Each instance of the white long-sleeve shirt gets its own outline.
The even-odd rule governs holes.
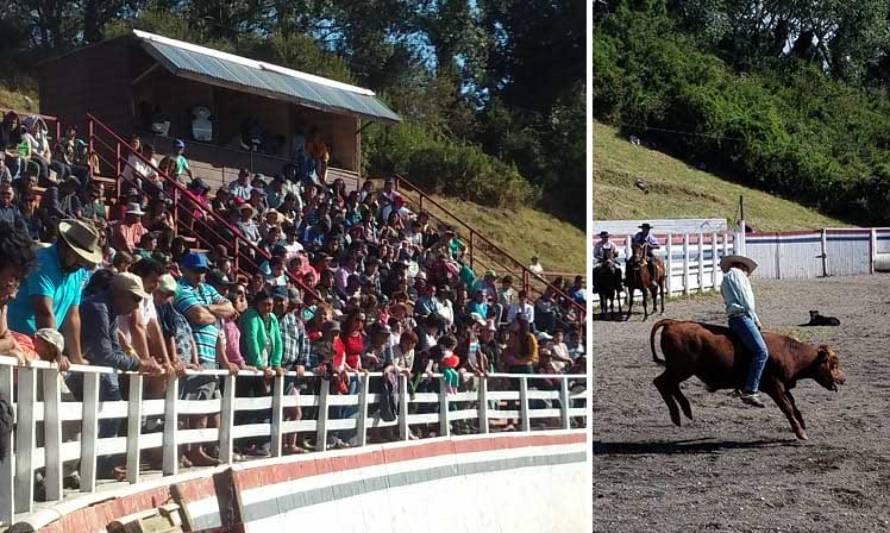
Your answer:
[[[721,286],[721,293],[724,299],[726,307],[726,312],[729,317],[737,316],[745,314],[754,320],[755,323],[760,324],[760,321],[755,309],[755,301],[752,287],[748,276],[741,270],[737,268],[731,268],[724,274]]]

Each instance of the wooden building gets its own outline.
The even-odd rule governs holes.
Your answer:
[[[361,131],[370,121],[397,122],[402,119],[376,98],[372,91],[321,77],[137,30],[130,34],[77,50],[40,64],[40,112],[56,116],[65,124],[83,125],[88,111],[125,138],[139,133],[146,142],[154,144],[159,156],[171,152],[174,139],[187,141],[186,153],[193,164],[193,171],[213,186],[233,180],[239,167],[252,167],[254,171],[273,175],[289,162],[300,135],[307,137],[314,128],[331,149],[331,173],[357,176],[361,170]]]

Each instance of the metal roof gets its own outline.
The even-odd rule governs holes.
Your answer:
[[[180,41],[138,30],[132,32],[147,52],[175,75],[273,98],[290,100],[301,105],[332,112],[351,114],[382,121],[398,122],[402,119],[374,96],[372,91],[310,74]]]

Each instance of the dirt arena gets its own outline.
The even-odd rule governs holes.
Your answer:
[[[798,336],[802,341],[829,344],[837,351],[848,380],[838,393],[827,391],[810,379],[798,383],[794,394],[807,426],[809,441],[797,443],[783,414],[767,396],[767,409],[748,408],[726,390],[709,394],[695,377],[681,385],[691,404],[695,420],[678,429],[669,421],[668,410],[651,381],[662,371],[652,361],[648,342],[650,329],[659,316],[642,323],[642,315],[635,315],[630,322],[594,322],[593,349],[593,530],[605,532],[664,531],[715,531],[850,532],[890,530],[890,298],[890,276],[880,275],[793,282],[755,282],[759,313],[766,328]],[[665,317],[724,323],[719,296],[714,295],[667,302]],[[800,328],[811,308],[841,319],[841,327]]]

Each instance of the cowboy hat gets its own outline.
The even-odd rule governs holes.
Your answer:
[[[145,212],[142,209],[141,204],[133,202],[127,204],[127,208],[126,215],[144,216]]]
[[[740,263],[744,265],[748,269],[749,273],[754,271],[758,266],[755,261],[747,257],[739,255],[727,255],[722,258],[720,262],[720,267],[723,272],[727,272],[733,264]]]
[[[99,245],[99,235],[94,226],[91,224],[72,219],[67,219],[59,222],[59,235],[74,252],[83,259],[90,263],[97,264],[101,262],[103,257],[101,249]]]
[[[644,223],[637,227],[644,230],[651,229],[652,229],[652,226],[648,223]]]
[[[143,282],[141,278],[135,274],[127,272],[115,274],[111,281],[111,289],[115,291],[120,291],[125,292],[142,300],[149,298],[148,294],[144,290]]]
[[[599,234],[600,237],[610,237],[610,233],[607,231],[601,231]]]

